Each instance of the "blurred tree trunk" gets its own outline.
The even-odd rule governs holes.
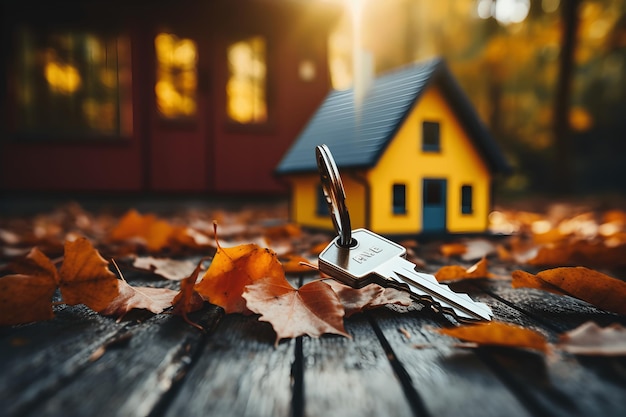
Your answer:
[[[579,6],[582,0],[567,0],[560,3],[562,32],[559,62],[559,67],[555,97],[553,117],[553,131],[555,143],[554,175],[555,189],[564,192],[573,190],[572,154],[571,133],[569,121],[569,113],[572,84],[574,72],[574,55],[576,44],[576,35],[579,22]]]

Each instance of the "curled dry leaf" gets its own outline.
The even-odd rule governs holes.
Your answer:
[[[66,241],[64,260],[59,272],[61,294],[65,303],[71,305],[84,304],[93,310],[99,312],[107,308],[112,301],[120,295],[119,279],[108,269],[108,262],[98,252],[86,238],[82,237],[72,241]]]
[[[208,301],[224,308],[226,313],[248,313],[249,311],[246,307],[246,302],[242,297],[245,287],[261,280],[275,282],[281,284],[286,283],[284,271],[275,253],[269,249],[261,247],[255,244],[249,244],[226,248],[219,247],[211,264],[201,280],[195,287],[196,291]]]
[[[202,297],[196,292],[194,287],[200,273],[204,259],[201,259],[191,274],[180,282],[180,290],[173,300],[173,313],[182,316],[185,321],[193,326],[203,330],[201,326],[193,322],[188,318],[188,314],[202,308],[204,301]]]
[[[321,281],[313,281],[297,289],[293,288],[287,281],[281,282],[264,280],[246,287],[243,295],[250,310],[261,315],[259,320],[269,322],[277,334],[276,344],[283,338],[291,338],[307,334],[312,337],[318,337],[323,334],[330,333],[350,337],[346,332],[343,323],[344,310],[339,298],[328,284]]]
[[[0,279],[0,325],[12,325],[50,319],[53,317],[52,298],[57,286],[58,277],[56,268],[49,258],[36,248],[33,248],[24,259],[14,263],[10,268],[18,274],[5,276]]]
[[[558,343],[556,347],[567,352],[579,355],[612,356],[626,356],[626,328],[621,325],[616,323],[603,328],[592,322],[586,322],[575,329],[561,335]]]
[[[494,276],[488,272],[488,263],[486,258],[482,258],[482,259],[470,267],[466,269],[460,266],[456,265],[445,266],[439,269],[435,274],[437,281],[448,281],[469,279],[490,278]]]
[[[123,241],[131,239],[139,239],[143,241],[147,248],[151,251],[159,251],[168,246],[171,238],[175,236],[179,232],[177,228],[153,214],[142,215],[134,209],[128,211],[120,220],[110,233],[109,238],[114,241]]]
[[[177,281],[181,280],[189,276],[194,270],[196,266],[193,262],[186,260],[177,260],[169,258],[155,258],[151,256],[135,258],[133,265],[134,267],[150,271],[167,279]]]
[[[546,352],[548,347],[546,339],[543,335],[535,331],[512,324],[495,321],[491,321],[493,322],[464,325],[458,327],[437,329],[438,332],[449,336],[455,337],[464,341],[475,343],[481,346],[496,346],[520,348],[527,348]]]
[[[347,317],[367,309],[371,309],[389,304],[393,304],[405,306],[411,305],[412,301],[408,292],[402,291],[392,288],[384,288],[376,284],[371,284],[359,289],[355,289],[333,280],[326,281],[338,296],[345,310],[345,316]]]
[[[626,282],[616,279],[597,271],[583,267],[561,267],[542,271],[535,275],[519,270],[513,272],[512,287],[517,288],[524,287],[535,288],[559,294],[566,294],[590,303],[602,309],[620,314],[626,314]]]

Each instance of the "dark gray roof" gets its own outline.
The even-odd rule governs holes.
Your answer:
[[[280,174],[300,173],[316,171],[315,146],[321,144],[328,145],[339,168],[370,168],[375,165],[415,104],[429,85],[438,83],[449,104],[463,125],[492,172],[509,172],[510,168],[496,143],[476,114],[471,104],[441,58],[428,61],[410,65],[384,74],[373,80],[358,111],[355,107],[354,90],[331,91],[278,165],[276,172]]]

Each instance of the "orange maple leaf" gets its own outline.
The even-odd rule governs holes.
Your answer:
[[[512,287],[517,288],[524,287],[535,288],[559,294],[566,294],[590,303],[602,309],[620,314],[626,314],[626,282],[616,279],[597,271],[583,267],[562,267],[542,271],[535,275],[519,270],[512,272]]]
[[[247,244],[223,249],[220,245],[210,266],[199,283],[194,287],[199,294],[210,302],[223,308],[226,313],[250,313],[242,296],[245,287],[261,280],[279,283],[286,283],[285,274],[276,254],[272,250],[253,244]]]
[[[49,258],[36,248],[33,248],[25,258],[11,265],[11,269],[18,273],[0,278],[0,325],[12,325],[50,319],[53,318],[52,298],[57,286],[58,276],[56,268]]]
[[[449,336],[455,337],[464,341],[482,345],[524,348],[528,348],[546,352],[548,348],[547,340],[543,335],[535,331],[514,324],[492,321],[493,322],[464,325],[453,328],[447,328],[437,329],[438,332]]]
[[[259,320],[269,322],[277,333],[276,344],[283,338],[291,338],[307,334],[312,337],[318,337],[323,334],[330,333],[351,337],[346,333],[343,323],[344,310],[339,298],[329,285],[321,281],[313,281],[297,289],[293,288],[288,282],[261,281],[246,287],[243,295],[250,310],[261,315]]]
[[[99,312],[107,308],[113,300],[120,295],[120,281],[108,268],[108,262],[99,253],[86,238],[82,237],[72,241],[66,241],[64,260],[59,272],[61,294],[64,302],[69,305],[84,304],[93,310]]]

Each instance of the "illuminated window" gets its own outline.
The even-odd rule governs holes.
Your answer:
[[[167,33],[160,33],[155,37],[156,65],[156,78],[155,91],[157,108],[161,116],[167,119],[183,119],[195,116],[197,111],[197,47],[195,42],[190,39],[180,38],[173,34]]]
[[[130,43],[127,37],[78,31],[39,31],[23,28],[17,32],[14,65],[16,109],[15,132],[32,136],[56,136],[60,134],[64,137],[125,136],[132,134],[132,117]]]
[[[267,76],[266,61],[266,44],[264,38],[256,36],[231,44],[227,49],[228,71],[228,79],[226,87],[227,97],[227,114],[230,120],[243,124],[257,124],[267,121],[266,80]]]

